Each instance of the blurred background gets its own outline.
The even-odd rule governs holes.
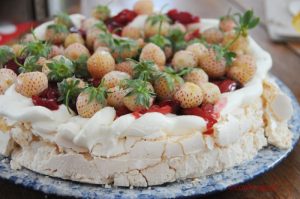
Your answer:
[[[110,3],[113,15],[125,8],[131,8],[135,1],[133,0],[21,0],[1,0],[0,13],[0,45],[10,40],[29,30],[34,26],[44,21],[49,19],[56,14],[61,12],[74,13],[82,13],[85,15],[89,16],[92,8],[98,4],[105,4]],[[261,10],[264,16],[260,16],[264,21],[270,37],[274,41],[296,41],[300,40],[300,13],[300,0],[254,0],[249,4],[254,5],[257,3],[259,6],[253,6],[256,8]],[[203,0],[154,0],[157,11],[165,4],[167,3],[169,8],[176,7],[180,8],[182,10],[188,11],[195,15],[201,15],[199,12],[202,6],[202,2],[208,2]],[[227,11],[225,7],[223,13],[206,12],[205,17],[215,17],[225,15]],[[250,1],[246,0],[236,0],[236,2],[242,4]],[[212,1],[210,5],[214,7],[217,1]]]

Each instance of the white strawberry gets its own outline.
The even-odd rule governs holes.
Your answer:
[[[174,98],[175,100],[179,102],[181,107],[184,108],[192,108],[197,107],[202,104],[203,98],[203,92],[201,88],[195,84],[193,83],[187,82],[185,83],[184,83],[182,87],[175,93]]]
[[[115,70],[127,73],[131,76],[133,76],[134,72],[133,69],[134,71],[134,63],[131,61],[123,61],[125,62],[121,62],[116,65]]]
[[[159,98],[164,100],[169,99],[169,100],[173,99],[174,94],[178,91],[184,82],[182,78],[178,75],[172,69],[168,68],[167,67],[164,73],[163,71],[155,81],[154,84],[155,93]]]
[[[240,36],[229,48],[228,50],[236,53],[237,54],[247,54],[249,51],[249,44],[248,37],[246,37]],[[233,31],[229,32],[226,32],[224,36],[223,42],[222,43],[224,46],[229,44],[230,43],[235,39],[236,35],[237,34]]]
[[[232,16],[224,16],[226,17],[222,17],[220,20],[219,27],[220,30],[224,32],[228,32],[233,31],[236,26],[236,24]]]
[[[106,97],[107,99],[107,90],[101,83],[97,88],[95,87],[88,87],[83,90],[79,95],[77,98],[76,103],[76,108],[78,113],[81,117],[88,118],[92,117],[93,115],[101,109],[106,106],[107,102]]]
[[[64,48],[62,46],[52,45],[51,48],[49,55],[48,53],[48,58],[52,58],[60,55],[64,55]]]
[[[68,35],[65,40],[64,45],[66,48],[70,45],[75,43],[79,43],[84,45],[84,40],[80,34],[78,33],[72,33]]]
[[[4,94],[7,89],[16,81],[17,77],[17,76],[13,70],[4,68],[1,68],[0,71],[0,95]]]
[[[100,21],[93,17],[89,18],[88,18],[82,21],[81,28],[83,31],[86,31],[91,28],[99,22]]]
[[[156,45],[152,43],[148,43],[148,44],[144,46],[140,55],[139,61],[152,61],[159,66],[164,66],[166,62],[166,57],[164,53],[161,49],[161,48]]]
[[[226,61],[224,57],[217,57],[217,54],[211,47],[203,56],[201,59],[201,63],[200,67],[210,76],[208,77],[216,78],[224,76],[226,72]]]
[[[151,0],[138,0],[134,5],[133,9],[137,14],[142,15],[142,14],[149,15],[153,13],[154,5],[153,6],[153,1]]]
[[[127,84],[127,88],[129,92],[123,100],[124,104],[129,110],[134,111],[141,111],[147,109],[151,108],[150,107],[153,103],[155,96],[153,92],[154,90],[151,84],[148,82],[140,80],[129,80]]]
[[[103,82],[103,86],[107,88],[112,88],[120,85],[121,82],[127,79],[131,79],[131,77],[128,73],[117,71],[111,71],[103,76],[102,80]]]
[[[199,68],[193,68],[189,73],[184,76],[184,80],[187,82],[191,82],[199,86],[203,83],[208,82],[208,76],[205,72],[205,71]]]
[[[185,49],[188,51],[192,52],[194,55],[196,57],[198,66],[200,66],[201,62],[201,59],[205,54],[208,50],[203,44],[199,43],[195,43],[190,45]]]
[[[123,107],[124,106],[124,102],[123,101],[125,96],[127,95],[128,91],[128,90],[121,88],[123,87],[117,86],[115,87],[110,88],[106,91],[108,91],[107,104],[110,106],[117,108]]]
[[[143,36],[141,29],[131,26],[125,26],[122,30],[122,34],[121,32],[122,37],[128,37],[126,38],[137,39],[142,38]]]
[[[97,78],[101,78],[106,74],[109,72],[114,70],[115,68],[115,61],[111,54],[109,52],[103,51],[97,51],[89,58],[87,62],[87,66],[88,70],[92,77]]]
[[[150,15],[147,19],[145,24],[144,27],[145,36],[148,37],[155,36],[153,35],[159,34],[165,36],[169,33],[170,26],[169,22],[169,18],[165,15],[161,14],[156,14],[154,15]]]
[[[44,73],[40,72],[29,72],[27,73],[23,73],[18,76],[16,82],[15,90],[22,95],[27,97],[31,97],[35,95],[38,95],[46,89],[48,88],[48,79],[46,75]]]
[[[182,50],[177,52],[176,52],[172,60],[172,65],[175,70],[178,71],[184,68],[190,67],[191,68],[195,67],[199,64],[198,63],[196,56],[191,52],[186,50]]]
[[[79,43],[75,43],[71,44],[65,49],[65,53],[64,53],[66,57],[73,61],[79,60],[77,59],[81,56],[91,57],[90,56],[90,54],[88,49],[83,45]]]
[[[248,55],[239,55],[236,59],[232,64],[227,73],[227,76],[239,82],[244,85],[245,84],[252,79],[255,74],[256,70],[257,69],[255,60],[252,56]]]
[[[214,84],[209,82],[204,82],[206,83],[202,83],[200,86],[202,90],[204,95],[203,102],[204,103],[215,104],[220,98],[221,94],[220,90],[218,86]]]
[[[99,102],[95,99],[94,99],[90,101],[90,97],[89,93],[83,92],[77,97],[76,106],[78,113],[81,117],[88,118],[92,117],[94,114],[104,107],[105,107],[105,103],[103,104]]]
[[[217,44],[222,42],[224,37],[223,33],[217,28],[210,28],[206,30],[202,33],[202,37],[206,40],[207,43],[213,44]]]

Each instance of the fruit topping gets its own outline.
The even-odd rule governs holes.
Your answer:
[[[200,22],[200,18],[198,16],[194,16],[188,12],[181,12],[176,9],[171,9],[173,10],[168,11],[167,15],[175,22],[176,21],[186,25],[192,23],[196,23]]]

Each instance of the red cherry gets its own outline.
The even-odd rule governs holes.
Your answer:
[[[176,9],[174,9],[170,10],[167,14],[173,21],[177,21],[183,24],[187,25],[187,24],[200,22],[200,20],[198,16],[193,16],[191,13],[187,12],[180,12]]]
[[[214,82],[219,88],[221,92],[222,93],[235,91],[238,87],[238,83],[233,80],[229,79],[227,79],[222,81],[216,82]]]
[[[59,97],[59,93],[57,88],[48,87],[47,89],[42,92],[39,96],[39,97],[44,98],[50,100],[50,99],[53,100],[57,100]]]

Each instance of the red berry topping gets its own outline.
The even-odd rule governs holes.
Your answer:
[[[200,31],[201,30],[198,29],[194,30],[194,31],[187,34],[186,34],[184,39],[186,40],[184,41],[190,41],[196,38],[199,38],[200,36]]]
[[[134,12],[134,11],[126,9],[125,9],[120,12],[120,13],[113,17],[113,21],[114,21],[122,26],[125,26],[132,21],[133,21],[133,20],[137,15],[138,14]]]
[[[210,104],[203,104],[200,109],[200,107],[193,108],[183,109],[183,114],[186,115],[194,115],[202,117],[206,122],[207,120],[207,131],[212,131],[209,129],[212,129],[213,125],[217,122],[218,114],[217,115],[214,111],[214,106]]]
[[[183,24],[187,25],[187,24],[200,22],[200,21],[199,17],[195,16],[194,16],[188,12],[180,12],[176,9],[174,9],[170,10],[167,14],[173,21],[177,21]]]
[[[162,106],[156,105],[154,105],[150,107],[146,112],[158,112],[164,114],[168,114],[172,112],[172,107],[169,105]]]
[[[140,112],[134,111],[136,112],[132,112],[132,114],[136,119],[140,118],[142,114]]]
[[[117,109],[116,108],[116,113],[117,117],[119,117],[123,115],[129,114],[130,112],[131,111],[124,106],[123,106],[121,107]]]
[[[39,96],[39,97],[44,98],[50,100],[57,100],[59,97],[59,93],[57,89],[57,88],[48,87],[47,89],[42,92]]]
[[[9,60],[5,65],[5,68],[13,70],[16,74],[19,74],[18,70],[20,66],[16,63],[14,59]],[[25,60],[25,58],[17,58],[17,60],[19,63],[19,64],[23,65]]]
[[[171,107],[171,113],[174,113],[175,114],[179,112],[180,108],[180,103],[176,101],[169,100],[165,100],[163,101],[158,104],[160,107],[169,106]]]
[[[226,79],[226,80],[215,82],[214,82],[219,88],[221,92],[222,93],[235,91],[238,87],[239,86],[238,83],[230,79]]]
[[[123,10],[115,16],[105,21],[105,22],[107,26],[109,31],[112,32],[113,32],[119,35],[121,34],[121,30],[114,31],[117,29],[119,29],[125,26],[129,23],[134,20],[134,18],[138,15],[134,11],[126,9],[125,9]]]
[[[57,102],[55,101],[57,100],[43,98],[38,96],[32,96],[32,101],[35,106],[42,106],[47,108],[51,110],[58,110],[59,108],[59,106]]]

